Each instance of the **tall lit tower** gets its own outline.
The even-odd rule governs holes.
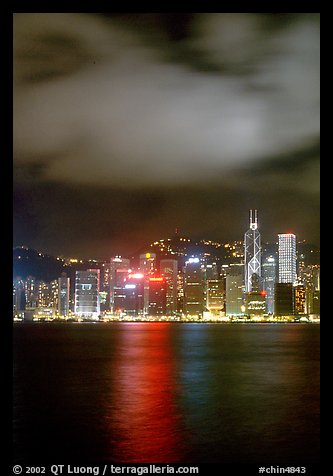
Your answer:
[[[290,283],[294,284],[296,281],[296,236],[291,233],[286,234],[278,234],[278,247],[279,267],[279,271],[278,275],[279,279],[279,283]]]
[[[166,280],[166,311],[168,315],[176,314],[177,310],[177,282],[178,268],[178,264],[177,260],[171,259],[164,259],[160,261],[160,272],[162,276],[165,276]]]
[[[61,277],[58,278],[58,307],[59,315],[62,316],[67,316],[69,313],[69,307],[70,285],[70,278],[66,276],[66,273],[62,273]]]
[[[75,314],[81,317],[92,319],[98,318],[100,311],[99,291],[100,291],[100,269],[89,269],[85,271],[80,270],[76,271],[75,284]]]
[[[124,297],[122,291],[124,282],[121,278],[128,274],[128,271],[130,267],[130,260],[119,256],[115,256],[110,259],[109,275],[110,295],[110,308],[113,313],[118,305],[119,306],[119,299],[116,306],[117,297]]]
[[[274,255],[269,255],[264,257],[262,267],[263,289],[266,293],[266,309],[269,314],[274,314],[274,304],[275,288],[277,269],[276,263],[276,259]]]
[[[206,271],[204,266],[198,257],[192,257],[187,260],[185,264],[184,300],[184,311],[187,316],[192,316],[203,317],[203,313],[206,305]]]
[[[252,292],[253,274],[257,275],[253,278],[260,278],[261,274],[261,241],[260,234],[258,230],[258,217],[257,210],[250,210],[250,226],[249,230],[245,233],[244,240],[244,262],[245,284],[245,292]]]

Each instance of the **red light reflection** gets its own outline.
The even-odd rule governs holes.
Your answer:
[[[117,375],[113,387],[111,399],[112,403],[109,407],[109,413],[106,417],[113,435],[111,454],[115,461],[122,462],[166,463],[179,462],[184,456],[182,448],[181,425],[176,403],[175,368],[171,343],[171,329],[167,323],[149,323],[149,325],[143,324],[127,324],[122,331],[122,344],[119,350],[112,373]]]

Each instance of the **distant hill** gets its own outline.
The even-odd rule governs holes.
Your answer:
[[[77,263],[71,263],[67,260],[62,259],[46,254],[40,252],[30,248],[21,246],[13,249],[13,278],[19,278],[26,279],[27,276],[32,276],[39,280],[49,282],[56,279],[64,272],[73,279],[75,275],[75,271],[81,269],[86,269],[90,267],[96,267],[96,264],[92,265],[89,261],[84,261]]]
[[[44,254],[32,249],[24,247],[17,247],[13,249],[13,272],[14,278],[19,277],[23,279],[30,275],[39,280],[47,281],[47,282],[58,278],[64,270],[64,262],[52,256]]]

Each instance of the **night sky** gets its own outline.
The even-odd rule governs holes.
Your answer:
[[[132,253],[147,242],[172,236],[176,226],[187,236],[225,241],[242,239],[248,225],[248,209],[257,207],[263,240],[275,241],[277,233],[292,232],[312,243],[319,243],[319,14],[155,13],[142,14],[14,13],[14,245],[25,245],[51,254],[87,258],[106,258],[118,253]]]

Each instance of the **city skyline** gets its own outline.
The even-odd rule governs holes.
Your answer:
[[[82,14],[14,13],[14,246],[22,244],[58,255],[102,258],[115,250],[122,254],[134,253],[133,241],[140,246],[161,236],[169,236],[177,226],[196,240],[203,235],[222,242],[239,239],[243,235],[249,208],[260,210],[263,240],[270,241],[279,233],[292,232],[312,243],[319,245],[319,14],[225,14],[221,13],[155,14]]]
[[[32,319],[141,320],[165,320],[231,322],[235,321],[265,322],[273,320],[291,322],[301,319],[318,318],[320,311],[320,271],[319,250],[301,240],[297,242],[296,234],[278,234],[278,242],[261,244],[258,209],[249,212],[249,229],[245,232],[243,240],[223,244],[206,240],[194,244],[190,238],[182,236],[177,228],[173,239],[161,239],[147,246],[129,259],[117,254],[106,260],[81,260],[56,258],[56,263],[63,263],[63,272],[66,265],[71,265],[67,282],[61,277],[47,284],[34,278],[33,271],[24,279],[20,278],[16,268],[13,292],[13,319]],[[30,256],[16,255],[16,265]],[[61,291],[64,299],[61,304]],[[65,271],[61,276],[67,276]]]

